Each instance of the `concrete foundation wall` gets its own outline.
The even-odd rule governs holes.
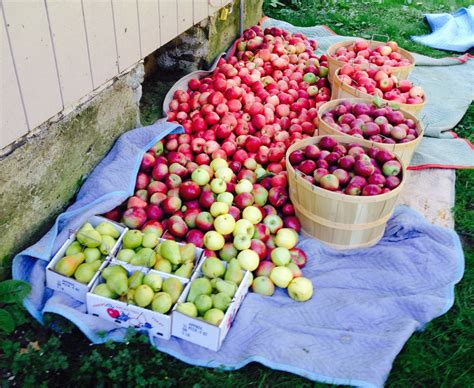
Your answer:
[[[71,201],[84,179],[106,154],[120,134],[137,126],[138,122],[139,108],[138,102],[141,95],[141,82],[144,67],[140,64],[130,73],[119,78],[86,103],[55,122],[45,123],[28,136],[7,149],[2,150],[3,156],[0,156],[0,278],[8,274],[8,269],[14,254],[38,240],[52,225],[55,219]]]
[[[84,103],[69,113],[64,113],[33,130],[26,136],[0,151],[0,279],[8,275],[12,257],[21,250],[37,241],[52,225],[55,219],[72,201],[83,180],[106,154],[116,140],[122,133],[139,125],[139,102],[141,95],[141,83],[143,79],[143,65],[139,64],[129,73],[120,76],[96,95],[83,98]],[[153,67],[161,72],[168,71],[175,77],[197,69],[205,68],[239,36],[239,0],[235,0],[232,9],[226,20],[220,20],[218,12],[153,53]],[[256,24],[262,16],[262,0],[245,0],[245,27]]]

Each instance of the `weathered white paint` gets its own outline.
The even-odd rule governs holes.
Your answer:
[[[112,4],[110,0],[82,0],[83,16],[86,33],[88,50],[94,88],[98,87],[108,80],[114,77],[118,72],[118,65],[117,52],[115,40],[114,25],[112,11]]]
[[[10,51],[6,32],[6,28],[2,12],[0,16],[0,41],[2,45],[1,57],[0,110],[0,124],[1,128],[0,135],[0,143],[7,145],[28,132],[28,127],[15,71],[14,65]]]
[[[80,0],[69,0],[67,3],[61,0],[47,0],[46,3],[52,38],[58,68],[60,84],[64,103],[64,106],[69,106],[93,89],[92,77],[90,72],[86,36],[82,14],[82,6]]]
[[[0,40],[2,56],[1,63],[0,148],[4,147],[65,109],[70,109],[83,98],[186,30],[216,12],[221,7],[233,0],[1,0],[1,23]]]
[[[28,1],[6,0],[2,3],[10,43],[12,49],[13,59],[17,73],[30,128],[34,128],[60,111],[63,107],[59,82],[46,11],[45,4],[39,1]],[[9,133],[12,129],[2,127],[2,132],[6,129]]]
[[[118,53],[119,72],[128,68],[135,63],[141,58],[138,21],[137,3],[133,0],[112,0],[113,11],[115,26],[115,34]]]
[[[193,5],[192,0],[177,0],[177,8],[178,16],[177,14],[178,26],[178,35],[190,28],[193,24]]]
[[[158,0],[137,0],[140,32],[141,52],[142,56],[148,55],[159,47],[160,47],[160,23],[159,4]]]
[[[165,44],[177,36],[178,36],[178,24],[177,17],[178,19],[177,6],[177,0],[159,0],[160,16],[160,29],[161,45]]]
[[[193,0],[193,18],[194,24],[196,24],[208,17],[209,13],[209,9],[208,0]]]

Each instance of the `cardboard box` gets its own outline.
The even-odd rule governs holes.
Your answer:
[[[150,331],[153,336],[163,339],[169,339],[171,335],[172,317],[171,311],[167,314],[163,314],[144,308],[117,300],[106,298],[92,293],[94,289],[98,284],[105,282],[103,278],[99,276],[94,281],[90,292],[88,292],[86,297],[88,314],[93,315],[114,323],[119,327],[133,327],[139,330],[145,330]],[[172,277],[176,278],[186,285],[187,279],[183,281],[178,277],[168,274],[143,268],[138,270],[142,272],[146,274],[150,272],[158,273],[164,279]],[[109,265],[119,264],[119,262],[112,260]],[[129,275],[137,270],[128,270]]]
[[[196,271],[204,255],[204,250],[200,248],[196,247],[195,252],[194,267],[192,272],[190,278],[186,278],[174,275],[173,276],[178,278],[183,282],[188,282],[193,275]],[[134,271],[139,270],[145,268],[149,267],[143,267],[132,265],[126,262],[118,260],[115,256],[122,247],[122,242],[119,247],[115,253],[113,259],[117,264],[121,265],[129,271]],[[167,240],[160,237],[160,243]],[[185,245],[185,243],[178,242],[178,245]],[[157,271],[161,274],[163,272]]]
[[[83,303],[86,303],[86,294],[91,288],[94,281],[97,277],[101,269],[105,267],[110,259],[111,255],[116,252],[121,242],[123,236],[127,229],[121,225],[105,218],[98,216],[93,216],[86,222],[90,222],[94,227],[104,221],[108,222],[113,225],[120,234],[119,238],[109,254],[97,272],[89,283],[88,285],[77,281],[74,277],[68,277],[58,273],[54,269],[57,263],[64,255],[67,249],[75,239],[76,233],[71,231],[71,235],[68,239],[54,256],[46,268],[46,286],[51,289],[63,292],[67,294]]]
[[[174,336],[215,351],[219,350],[230,328],[239,308],[247,294],[252,281],[252,274],[248,271],[243,271],[244,275],[243,279],[238,288],[236,293],[229,306],[220,325],[216,326],[198,318],[194,318],[176,311],[176,305],[173,309],[172,334]],[[200,270],[204,260],[202,260],[196,271],[184,290],[177,303],[185,302],[190,289],[191,284],[194,279],[204,276]]]

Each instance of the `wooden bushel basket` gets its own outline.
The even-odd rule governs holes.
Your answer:
[[[342,82],[341,78],[339,76],[339,68],[335,73],[331,87],[332,91],[331,100],[337,99],[350,98],[363,98],[370,99],[375,97],[367,93],[361,91],[353,87]],[[395,103],[400,106],[401,110],[411,113],[418,116],[423,109],[425,105],[426,101],[426,97],[424,97],[424,102],[420,104],[411,104]],[[384,103],[389,104],[391,101],[383,99],[380,100]]]
[[[330,82],[333,82],[334,77],[336,70],[342,67],[346,63],[338,60],[332,57],[338,48],[348,46],[357,40],[347,40],[349,41],[344,41],[331,45],[326,52],[327,56],[329,71],[328,77]],[[415,60],[412,54],[408,51],[400,47],[399,46],[398,51],[402,57],[409,59],[411,64],[407,66],[395,67],[390,67],[393,75],[397,76],[399,80],[407,79],[409,75],[413,69],[415,65]],[[385,44],[386,42],[377,41],[373,40],[369,40],[369,48],[372,49]],[[358,64],[362,69],[366,68],[370,65]]]
[[[289,183],[289,192],[296,214],[300,221],[304,232],[336,249],[349,249],[370,247],[376,244],[382,237],[388,220],[392,214],[396,202],[406,180],[406,168],[402,161],[398,159],[401,163],[403,171],[400,185],[390,192],[375,196],[353,196],[332,192],[312,184],[303,178],[303,174],[293,168],[289,160],[289,154],[310,144],[318,144],[322,136],[305,139],[294,144],[286,152],[286,165]],[[331,136],[341,144],[356,143],[365,146],[357,139],[349,139],[344,136]]]
[[[405,166],[408,166],[415,151],[423,136],[424,131],[420,120],[413,114],[400,109],[406,119],[412,119],[416,124],[416,130],[418,134],[417,138],[407,143],[390,144],[373,142],[369,140],[361,139],[346,134],[333,127],[322,119],[324,113],[336,107],[341,101],[349,101],[352,103],[367,103],[371,104],[373,102],[373,98],[343,98],[345,99],[332,100],[320,106],[318,113],[319,120],[318,125],[320,136],[325,135],[336,135],[343,136],[350,142],[357,142],[365,147],[369,147],[374,146],[386,149],[396,154],[398,158],[402,161]]]

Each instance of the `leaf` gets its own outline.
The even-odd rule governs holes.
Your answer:
[[[7,334],[9,334],[14,331],[14,330],[16,326],[14,321],[12,317],[9,312],[4,309],[0,309],[0,330],[6,333]]]
[[[22,305],[18,304],[11,304],[9,305],[5,305],[4,308],[7,312],[8,311],[13,318],[16,323],[17,327],[27,322],[28,318]]]
[[[400,110],[400,105],[399,105],[395,103],[389,103],[389,105],[392,109],[396,110]]]
[[[8,304],[9,303],[21,303],[26,296],[30,293],[31,289],[31,285],[25,282],[17,280],[10,279],[5,281],[0,282],[0,303]]]
[[[373,99],[373,103],[377,108],[381,108],[383,104],[383,102],[379,95],[376,95]]]

